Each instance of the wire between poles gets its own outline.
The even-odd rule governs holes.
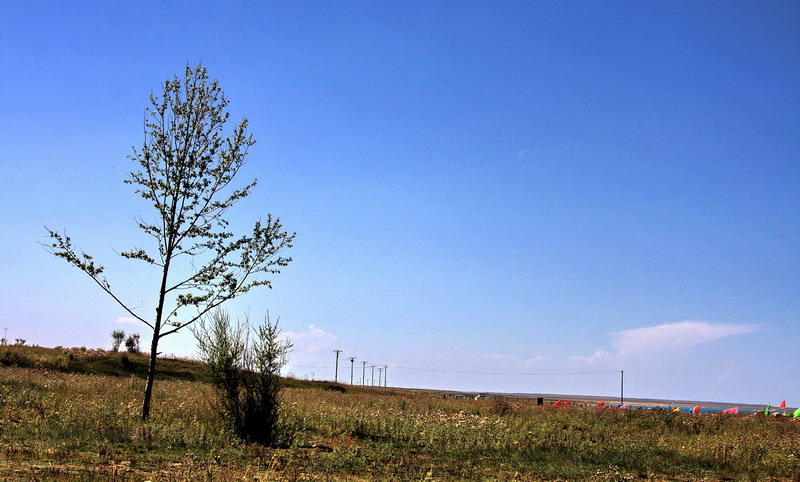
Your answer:
[[[500,375],[523,376],[553,376],[576,375],[601,374],[619,373],[619,370],[607,371],[574,372],[530,373],[500,372],[487,372],[465,371],[452,370],[432,369],[408,367],[396,366],[390,366],[391,368],[421,371],[426,371],[446,373],[471,374],[476,375]]]
[[[389,365],[389,368],[409,370],[445,373],[467,374],[474,375],[494,375],[517,376],[557,376],[578,375],[601,374],[619,373],[619,370],[600,371],[574,372],[528,373],[498,372],[486,372],[466,371],[450,370],[423,368],[409,367]],[[320,366],[292,365],[286,365],[287,367],[302,368],[313,368],[328,369],[334,367]]]

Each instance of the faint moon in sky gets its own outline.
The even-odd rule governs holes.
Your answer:
[[[528,149],[523,149],[521,150],[520,150],[517,157],[519,158],[517,159],[523,159],[529,156],[530,152]]]

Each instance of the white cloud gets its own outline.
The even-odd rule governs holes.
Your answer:
[[[621,363],[635,359],[638,363],[647,362],[663,362],[686,354],[697,346],[731,336],[753,333],[759,331],[758,326],[706,322],[702,321],[686,320],[682,321],[620,331],[612,333],[614,350],[598,350],[589,356],[573,355],[569,359],[576,362],[594,365],[594,368],[617,368]]]
[[[294,346],[290,353],[289,365],[303,365],[326,366],[331,364],[333,359],[332,349],[341,349],[339,337],[323,330],[311,324],[306,332],[284,332],[281,337],[289,339]]]
[[[114,323],[119,324],[137,324],[141,323],[137,319],[130,317],[119,317],[114,320]]]
[[[528,358],[522,361],[523,366],[527,367],[550,359],[550,355],[539,355],[537,356]]]
[[[581,356],[579,355],[571,356],[570,359],[578,361],[589,363],[593,363],[601,361],[607,360],[613,356],[608,352],[603,350],[599,350],[590,356]]]
[[[622,357],[641,356],[651,356],[666,352],[687,351],[701,344],[710,342],[730,336],[752,333],[758,331],[757,327],[750,325],[739,325],[687,320],[673,323],[667,323],[649,327],[630,329],[614,333],[614,345],[617,355]]]

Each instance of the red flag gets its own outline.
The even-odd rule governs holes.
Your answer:
[[[784,409],[786,408],[786,402],[784,399],[781,403],[779,408]]]
[[[700,413],[701,409],[700,405],[696,406],[692,409],[692,413],[695,414],[696,414]]]
[[[563,403],[566,405],[570,405],[571,403],[571,401],[567,401]]]
[[[562,402],[564,401],[560,400],[556,402],[552,405],[556,406],[560,406],[564,403]]]
[[[600,401],[602,402],[598,402],[597,406],[600,407],[604,407],[604,402]]]

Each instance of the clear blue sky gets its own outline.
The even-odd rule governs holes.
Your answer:
[[[45,227],[67,230],[74,242],[107,266],[108,280],[145,315],[151,315],[156,275],[114,254],[145,242],[133,219],[155,215],[122,181],[135,165],[125,157],[142,142],[142,122],[148,94],[186,65],[201,61],[227,92],[234,121],[246,116],[257,140],[240,180],[259,179],[255,192],[232,211],[233,227],[241,231],[268,212],[281,218],[286,228],[297,233],[292,264],[274,279],[274,289],[253,292],[228,306],[232,313],[258,319],[269,309],[297,345],[288,371],[298,376],[333,378],[334,348],[376,365],[504,374],[477,375],[389,368],[391,386],[612,395],[618,393],[619,374],[544,376],[519,374],[626,371],[626,395],[800,405],[800,6],[795,2],[692,1],[652,2],[24,2],[3,6],[0,51],[0,191],[3,197],[0,320],[9,336],[44,346],[108,346],[113,328],[146,333],[146,327],[125,323],[125,313],[86,276],[43,250]],[[163,352],[194,355],[191,335],[165,338]],[[347,361],[339,377],[350,379]]]

